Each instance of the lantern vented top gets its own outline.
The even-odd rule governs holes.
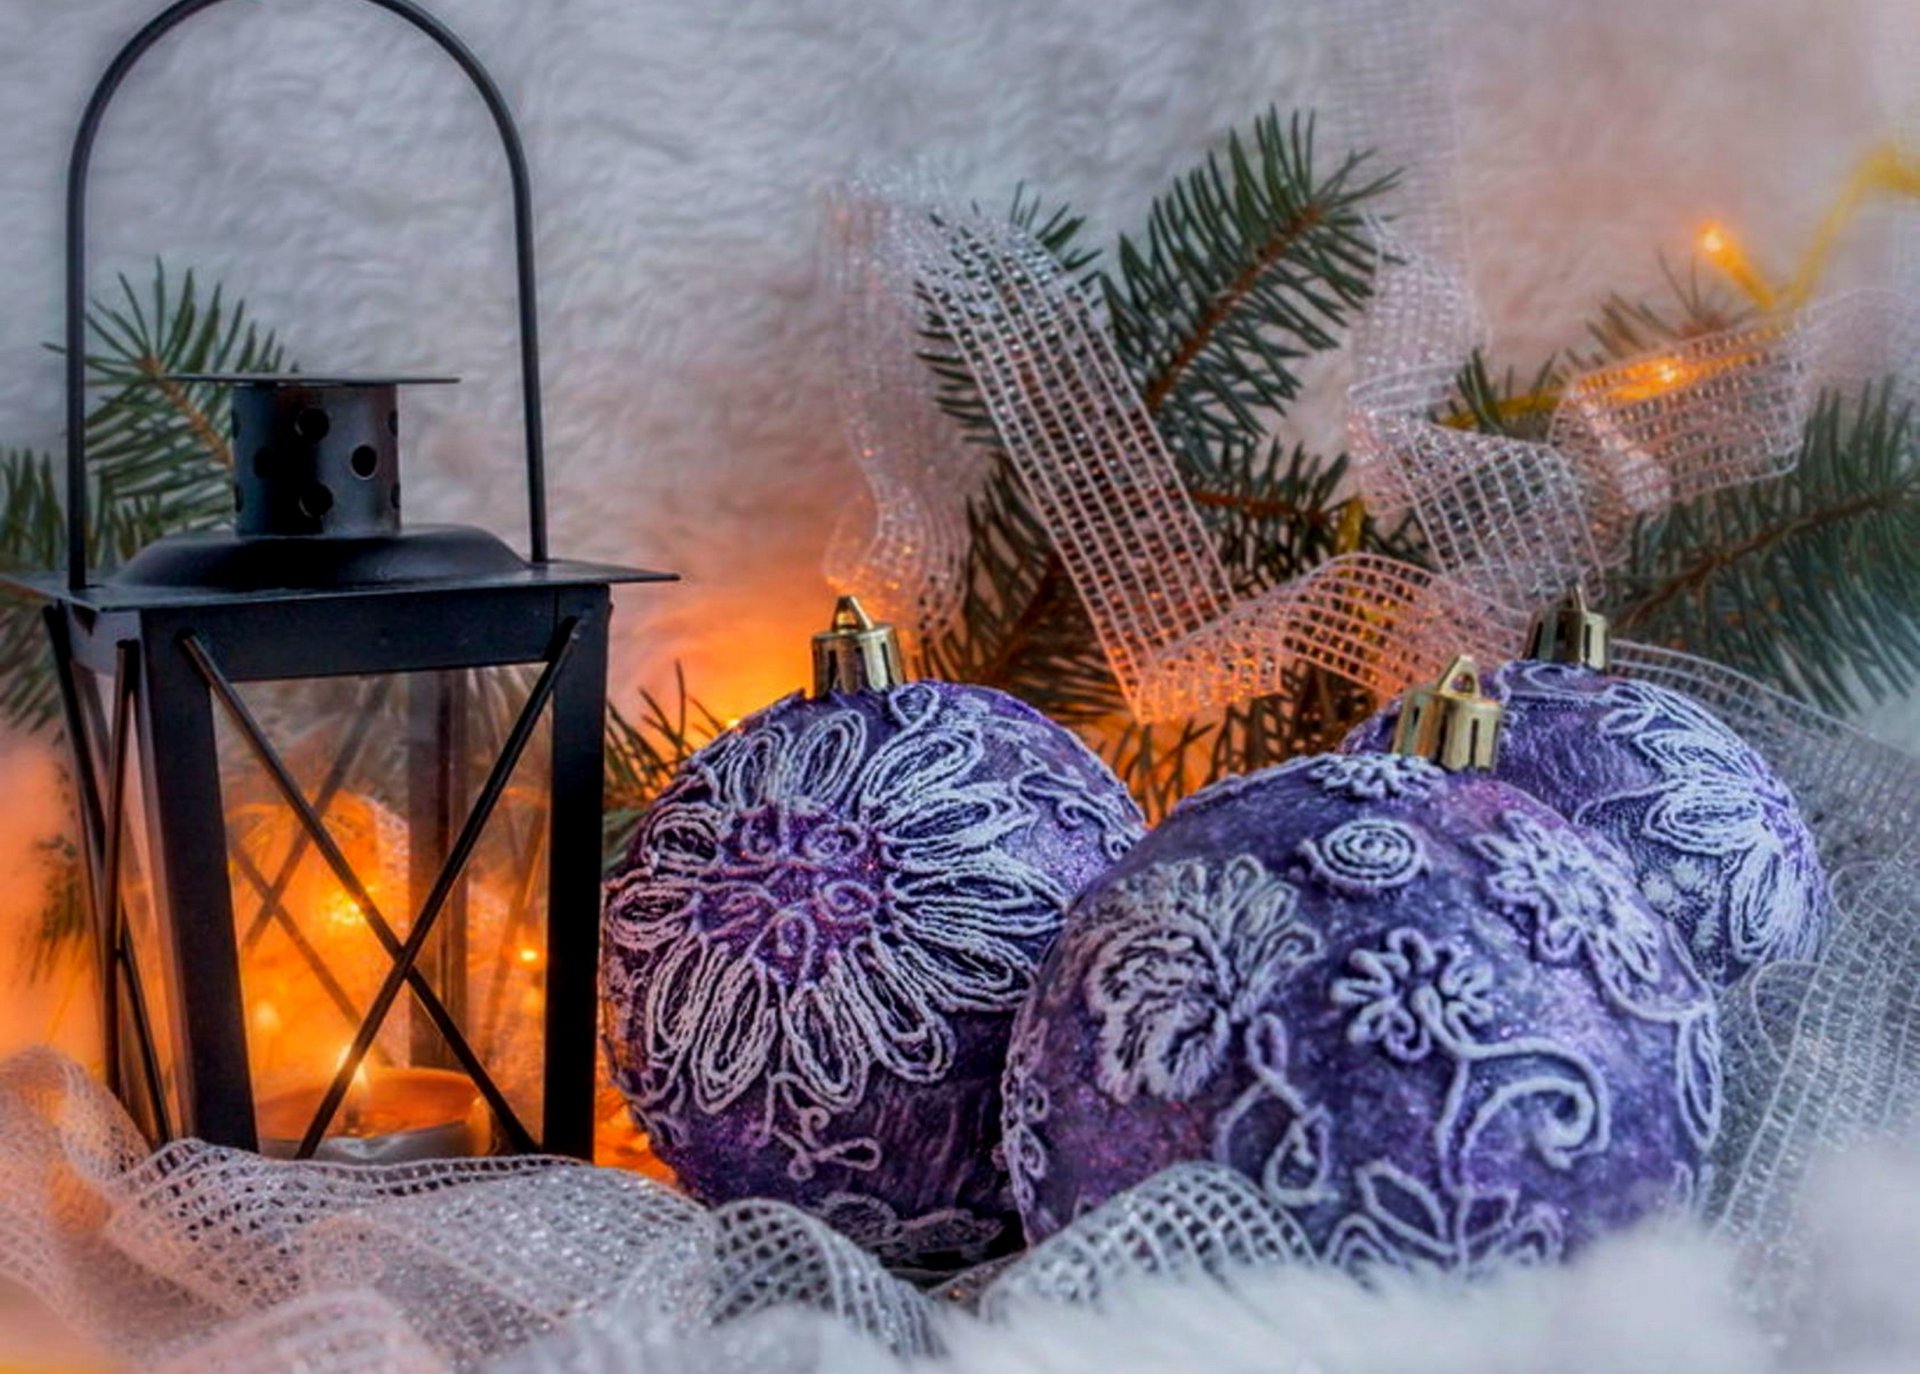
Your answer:
[[[837,602],[831,626],[813,637],[814,697],[821,698],[831,694],[885,689],[907,681],[897,635],[892,625],[874,622],[854,596],[841,596]]]
[[[398,453],[398,386],[452,380],[439,378],[315,377],[292,373],[186,377],[177,380],[214,382],[232,387],[231,433],[237,533],[243,536],[359,537],[397,534],[401,526],[401,489]]]
[[[529,564],[504,543],[484,530],[455,526],[428,526],[402,531],[398,388],[403,385],[451,383],[453,378],[312,376],[293,374],[181,375],[166,381],[216,384],[230,389],[232,410],[226,433],[231,446],[235,505],[234,529],[167,536],[142,550],[110,579],[118,586],[245,592],[268,590],[316,590],[507,576],[523,573]]]
[[[1433,685],[1411,689],[1403,702],[1392,744],[1392,752],[1422,757],[1452,771],[1487,770],[1494,766],[1503,712],[1500,702],[1482,693],[1476,665],[1470,656],[1456,656]]]

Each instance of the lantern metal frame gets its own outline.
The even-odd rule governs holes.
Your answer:
[[[157,542],[167,576],[91,579],[86,451],[87,190],[92,152],[107,109],[129,71],[166,33],[222,0],[176,0],[125,44],[95,87],[77,131],[68,170],[66,255],[67,564],[65,572],[5,578],[7,584],[43,599],[75,779],[99,959],[108,1075],[162,1139],[190,1133],[220,1144],[259,1148],[217,746],[216,711],[225,716],[301,825],[293,854],[270,876],[240,854],[235,867],[261,902],[253,922],[294,924],[283,903],[292,868],[308,845],[322,857],[392,961],[296,1152],[305,1158],[318,1146],[393,1002],[408,991],[492,1109],[509,1147],[591,1157],[607,636],[613,584],[674,580],[667,574],[549,557],[531,187],[522,141],[504,95],[473,53],[443,24],[411,0],[365,0],[421,30],[461,67],[488,107],[506,154],[513,200],[530,553],[463,562],[460,551],[499,541],[475,531],[435,527],[358,543],[380,555],[425,551],[424,559],[348,564],[389,570],[343,581],[325,571],[341,540],[284,538],[251,545],[240,535],[178,536]],[[551,722],[542,1122],[522,1122],[417,963],[544,713]],[[421,776],[409,833],[437,825],[436,845],[409,844],[414,880],[430,889],[403,936],[367,890],[323,820],[397,674],[430,673],[406,708],[434,732],[441,752],[455,746],[463,706],[440,673],[526,664],[538,676],[464,815],[442,779]],[[307,795],[239,692],[245,682],[349,676],[381,679],[313,796]],[[128,930],[121,871],[131,817],[129,771],[137,751],[169,1003],[182,1118],[173,1116],[154,1033],[152,970],[142,968]],[[221,557],[245,545],[252,581],[221,586]],[[352,1004],[312,949],[301,950],[338,1006]],[[123,1079],[122,1031],[132,1032],[137,1088]],[[80,672],[110,684],[111,718]]]

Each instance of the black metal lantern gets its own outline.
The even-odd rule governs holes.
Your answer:
[[[285,376],[234,379],[235,530],[160,539],[104,581],[89,577],[84,395],[87,167],[103,114],[128,70],[169,30],[220,0],[180,0],[158,15],[120,51],[95,90],[75,138],[69,176],[66,320],[68,571],[15,582],[43,598],[74,759],[99,949],[108,1071],[121,1096],[155,1138],[186,1136],[303,1157],[390,1158],[496,1149],[591,1154],[604,710],[610,585],[667,576],[548,558],[530,189],[521,141],[502,95],[467,47],[409,0],[370,0],[431,36],[480,90],[504,142],[514,195],[531,558],[478,529],[401,526],[397,381]]]

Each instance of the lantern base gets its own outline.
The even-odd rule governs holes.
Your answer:
[[[280,536],[241,536],[228,531],[170,536],[145,548],[110,580],[122,586],[219,589],[229,591],[354,587],[492,577],[525,571],[529,564],[501,540],[484,530],[461,526],[423,526],[403,534],[350,537]]]

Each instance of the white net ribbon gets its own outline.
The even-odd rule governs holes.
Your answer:
[[[923,216],[911,241],[912,277],[965,360],[1030,501],[1075,585],[1131,710],[1142,722],[1173,718],[1279,689],[1296,663],[1317,664],[1387,694],[1437,672],[1464,645],[1495,658],[1516,648],[1526,619],[1481,594],[1475,576],[1436,577],[1411,564],[1370,554],[1345,554],[1252,598],[1235,598],[1211,537],[1181,481],[1171,454],[1126,371],[1093,301],[1032,236],[1016,226],[972,215]]]
[[[1911,863],[1860,864],[1836,875],[1835,893],[1840,919],[1819,962],[1751,975],[1729,998],[1727,1018],[1737,1049],[1730,1065],[1744,1076],[1730,1099],[1714,1202],[1716,1229],[1741,1243],[1756,1304],[1791,1311],[1811,1280],[1812,1252],[1806,1242],[1805,1184],[1815,1166],[1843,1151],[1910,1136],[1920,1105],[1920,872]]]
[[[1068,571],[1133,715],[1142,722],[1175,718],[1280,689],[1295,663],[1312,663],[1389,696],[1465,651],[1498,662],[1518,649],[1531,610],[1576,584],[1598,592],[1627,550],[1636,520],[1716,490],[1779,476],[1793,467],[1816,390],[1912,372],[1902,342],[1920,342],[1920,313],[1890,292],[1855,292],[1793,315],[1767,317],[1576,376],[1557,397],[1541,441],[1480,432],[1443,416],[1459,360],[1440,351],[1472,335],[1467,293],[1445,268],[1401,244],[1385,244],[1381,303],[1360,330],[1359,351],[1383,369],[1350,388],[1349,430],[1359,492],[1377,514],[1412,512],[1426,537],[1434,571],[1370,554],[1345,554],[1256,596],[1236,598],[1209,533],[1087,290],[1020,227],[961,212],[899,207],[886,243],[908,259],[887,273],[904,311],[925,304],[968,368],[1032,508]]]
[[[835,378],[837,400],[849,448],[864,478],[864,503],[842,513],[828,550],[823,571],[837,591],[859,594],[876,616],[927,636],[938,635],[960,612],[968,538],[967,504],[986,476],[985,451],[966,440],[938,404],[935,376],[922,359],[921,315],[899,240],[933,192],[935,177],[923,172],[867,173],[834,188],[828,197],[823,273],[840,313]]]

